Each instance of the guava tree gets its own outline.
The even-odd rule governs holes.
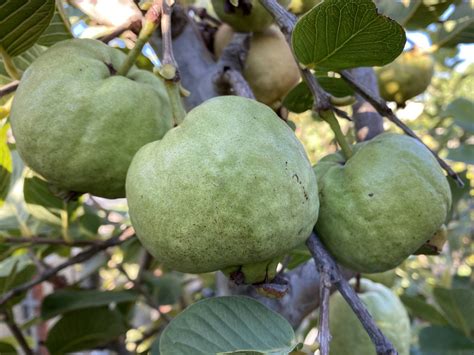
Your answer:
[[[62,354],[100,348],[118,354],[326,354],[470,354],[474,349],[474,308],[470,180],[473,176],[472,65],[460,70],[459,45],[471,43],[474,28],[473,7],[469,1],[449,0],[374,1],[370,0],[251,0],[173,1],[5,0],[0,6],[0,133],[0,322],[0,354]],[[408,39],[406,33],[430,36],[430,46],[422,46]]]

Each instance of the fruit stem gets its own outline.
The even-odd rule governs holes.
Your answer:
[[[135,62],[144,46],[146,44],[157,27],[157,22],[147,19],[146,18],[144,24],[139,34],[136,42],[134,47],[130,51],[127,56],[125,60],[117,72],[117,74],[122,76],[126,76],[128,72]]]
[[[0,46],[0,57],[2,58],[5,69],[7,73],[11,78],[16,80],[20,80],[21,76],[21,72],[17,69],[12,59],[2,46]]]
[[[175,127],[182,123],[186,114],[181,98],[181,93],[180,86],[179,82],[175,82],[170,80],[164,80],[165,86],[167,91],[171,106],[174,124]]]
[[[336,140],[340,146],[343,154],[347,161],[352,155],[352,151],[351,147],[347,141],[345,136],[342,132],[339,123],[332,110],[321,111],[320,114],[321,118],[327,122],[330,126],[335,135]]]

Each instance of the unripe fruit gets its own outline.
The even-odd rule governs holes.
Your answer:
[[[257,100],[267,105],[277,108],[281,103],[281,101],[292,88],[299,82],[300,76],[298,67],[294,59],[291,51],[281,31],[275,26],[272,26],[261,33],[254,33],[251,39],[250,45],[243,72],[244,77],[248,82]],[[231,40],[234,32],[229,25],[222,25],[216,33],[215,38],[214,45],[216,56],[219,57],[226,46]]]
[[[234,96],[220,96],[207,101],[190,111],[181,125],[168,132],[162,140],[145,145],[134,157],[127,176],[127,196],[132,223],[140,240],[147,250],[166,266],[179,271],[191,273],[201,273],[225,269],[230,272],[240,268],[244,272],[250,269],[252,274],[244,277],[252,282],[264,282],[266,273],[255,269],[252,264],[260,264],[264,269],[275,258],[287,252],[307,239],[317,219],[319,206],[316,178],[301,144],[290,129],[271,109],[256,101]]]
[[[273,23],[273,19],[270,13],[261,5],[259,0],[250,0],[251,5],[248,9],[243,2],[240,2],[238,7],[233,6],[228,0],[211,0],[215,12],[219,18],[219,19],[228,24],[237,32],[260,32],[265,30]],[[278,0],[279,4],[285,7],[289,4],[290,0]]]
[[[406,310],[397,295],[388,288],[380,284],[374,283],[369,280],[362,279],[360,292],[358,295],[377,325],[385,336],[386,335],[400,355],[408,355],[410,346],[410,321]],[[330,299],[330,331],[332,336],[332,340],[330,344],[330,355],[376,355],[375,347],[359,320],[347,303],[339,293],[334,293]]]
[[[315,171],[318,178],[319,193],[321,205],[320,215],[316,228],[323,242],[335,258],[343,265],[355,271],[367,273],[381,272],[392,269],[413,253],[434,234],[445,221],[451,205],[451,191],[446,178],[438,163],[429,150],[415,139],[404,135],[384,133],[369,141],[357,144],[352,157],[346,161],[340,153],[329,155],[316,164]]]
[[[162,81],[149,72],[132,67],[126,77],[115,74],[126,58],[125,54],[98,41],[87,39],[72,39],[56,44],[39,57],[24,73],[14,99],[10,117],[18,151],[25,163],[59,189],[111,198],[124,197],[126,173],[133,156],[142,145],[161,138],[172,126],[172,117],[166,90]]]
[[[391,101],[395,101],[399,106],[403,107],[406,101],[424,92],[428,87],[431,81],[434,71],[434,59],[428,54],[422,53],[419,49],[415,48],[411,50],[404,52],[393,62],[383,67],[376,69],[379,84],[380,94],[386,100]]]

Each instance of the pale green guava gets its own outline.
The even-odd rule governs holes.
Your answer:
[[[410,346],[410,321],[406,310],[397,295],[388,288],[384,286],[365,279],[361,279],[360,290],[361,291],[358,295],[364,304],[383,334],[387,336],[400,355],[408,355]],[[330,344],[330,355],[376,355],[375,347],[357,317],[338,291],[331,296],[329,309],[330,329],[332,340]]]
[[[402,53],[396,60],[389,64],[380,68],[376,68],[376,72],[381,96],[386,100],[390,101],[394,101],[400,106],[404,106],[406,101],[424,92],[428,87],[431,81],[434,71],[434,58],[429,54],[421,52],[417,47],[413,49]]]
[[[244,4],[240,3],[238,7],[235,7],[229,3],[229,8],[232,12],[225,12],[225,2],[230,0],[211,0],[215,12],[219,18],[219,19],[228,24],[237,32],[259,32],[263,31],[273,23],[273,18],[267,10],[260,4],[259,0],[251,0],[251,7],[248,12],[244,8]],[[289,4],[290,0],[277,0],[279,4],[285,7]]]
[[[337,261],[355,271],[369,273],[382,272],[394,268],[415,251],[434,234],[445,221],[451,204],[451,194],[448,182],[438,163],[428,149],[415,139],[404,135],[384,133],[369,141],[357,144],[352,157],[347,162],[339,152],[328,156],[316,164],[315,169],[318,181],[321,209],[316,229],[324,243]]]
[[[221,96],[207,101],[190,111],[181,125],[168,132],[162,140],[145,145],[134,157],[127,176],[126,190],[131,220],[139,238],[147,250],[166,266],[179,271],[191,273],[201,273],[225,269],[228,273],[242,267],[242,271],[250,270],[251,275],[245,275],[245,282],[263,282],[266,276],[250,264],[258,264],[265,268],[271,264],[273,259],[287,252],[307,239],[318,217],[319,204],[316,178],[302,146],[292,131],[270,108],[253,100],[234,96]]]
[[[145,144],[161,138],[172,126],[172,115],[165,87],[162,81],[149,72],[132,67],[127,76],[120,76],[115,73],[126,58],[125,54],[98,41],[87,39],[72,39],[56,44],[39,57],[24,73],[14,98],[10,117],[18,151],[25,163],[55,186],[65,190],[111,198],[124,197],[126,172],[134,154]]]

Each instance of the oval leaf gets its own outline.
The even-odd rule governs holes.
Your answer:
[[[288,354],[296,345],[295,335],[291,326],[283,317],[267,308],[260,303],[248,297],[235,296],[205,299],[190,306],[173,320],[164,331],[160,340],[160,355],[199,354],[208,354],[229,353],[242,351],[278,354]]]
[[[45,51],[45,47],[40,46],[36,44],[29,49],[13,59],[13,62],[16,67],[22,71],[26,70],[27,67],[41,54]],[[10,82],[13,80],[8,74],[5,69],[1,55],[0,57],[0,84],[5,84]]]
[[[136,301],[138,297],[136,293],[129,291],[109,291],[87,290],[61,290],[49,295],[43,301],[41,308],[41,317],[44,319],[48,319],[56,316],[65,313],[75,310],[93,307],[104,306],[114,303]]]
[[[465,337],[454,328],[442,326],[429,326],[421,330],[419,334],[419,341],[421,354],[425,355],[472,355],[474,351],[474,341],[471,340]]]
[[[454,118],[454,123],[470,133],[474,133],[474,117],[472,113],[474,112],[474,101],[469,100],[465,98],[458,98],[451,102],[446,109],[444,113],[445,116],[449,116]]]
[[[367,66],[381,66],[391,62],[402,52],[406,39],[405,33],[402,27],[395,21],[378,13],[374,3],[370,0],[326,0],[299,19],[293,32],[292,39],[292,45],[297,58],[303,64],[311,68],[322,67],[331,70],[339,70],[356,67]]]
[[[462,331],[466,336],[470,336],[474,335],[474,291],[470,289],[464,289],[460,288],[456,289],[449,289],[438,287],[433,290],[433,294],[437,303],[443,311],[451,325]]]
[[[58,3],[53,17],[48,27],[47,28],[38,40],[38,44],[45,46],[50,46],[60,41],[69,39],[73,37],[71,31],[71,26],[62,6],[60,3]]]
[[[128,328],[125,324],[121,315],[117,310],[111,310],[106,307],[101,307],[97,308],[91,308],[78,310],[70,312],[63,316],[50,330],[46,341],[46,345],[51,354],[63,354],[88,349],[92,349],[106,344],[126,332]]]
[[[55,8],[55,0],[26,0],[21,1],[15,0],[7,0],[2,2],[0,9],[0,46],[12,57],[20,54],[32,46],[38,39],[43,32],[48,26],[53,16]]]

